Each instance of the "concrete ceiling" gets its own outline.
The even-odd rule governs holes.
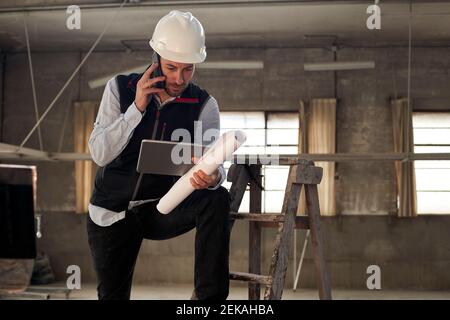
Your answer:
[[[225,1],[178,1],[149,1],[129,4],[122,8],[109,29],[97,46],[97,50],[125,50],[127,46],[133,50],[148,50],[147,42],[159,18],[172,9],[189,10],[201,20],[206,30],[208,47],[248,47],[311,46],[329,45],[336,40],[339,45],[407,45],[408,39],[409,1],[380,1],[382,15],[381,30],[368,30],[366,26],[367,6],[374,1],[252,1],[245,3],[233,0]],[[0,7],[0,48],[9,51],[21,51],[26,50],[23,19],[26,13],[32,51],[88,50],[111,18],[121,2],[111,0],[77,1],[81,8],[81,30],[68,30],[66,26],[67,13],[64,9],[74,1],[60,0],[39,1],[35,0],[2,0]],[[434,45],[450,45],[450,1],[416,1],[413,5],[412,32],[413,44]]]

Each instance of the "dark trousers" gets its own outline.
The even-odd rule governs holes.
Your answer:
[[[141,244],[143,239],[160,240],[173,238],[196,228],[195,245],[195,265],[194,284],[197,297],[202,300],[223,300],[227,298],[229,290],[229,270],[228,266],[230,230],[229,212],[230,208],[230,197],[228,192],[224,187],[220,187],[216,190],[196,190],[170,213],[166,215],[159,213],[154,202],[144,204],[127,211],[125,218],[107,227],[98,226],[88,217],[87,227],[89,243],[98,280],[98,298],[102,300],[111,299],[129,299],[134,268]],[[148,265],[149,273],[152,265]]]

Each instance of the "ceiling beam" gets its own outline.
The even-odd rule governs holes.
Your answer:
[[[128,2],[125,7],[151,7],[155,8],[160,7],[162,8],[167,7],[172,8],[177,7],[200,7],[205,8],[241,6],[262,6],[277,5],[277,6],[298,4],[296,5],[319,5],[342,4],[369,5],[369,1],[365,0],[329,0],[327,1],[321,0],[237,0],[164,0],[160,1],[140,1]],[[68,5],[48,4],[37,6],[26,6],[0,7],[0,13],[13,13],[39,11],[65,11]],[[116,8],[120,6],[121,1],[105,3],[101,3],[93,1],[91,3],[78,5],[83,9],[105,9]],[[415,0],[413,4],[424,3],[448,3],[448,0]],[[409,4],[409,0],[390,0],[388,4]],[[383,5],[382,1],[379,5]]]

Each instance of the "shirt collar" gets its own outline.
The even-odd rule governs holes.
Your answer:
[[[153,95],[153,96],[156,100],[159,105],[162,106],[163,106],[176,99],[181,97],[181,95],[180,95],[176,97],[171,97],[167,99],[167,100],[162,103],[161,102],[161,101],[158,95],[156,94]]]

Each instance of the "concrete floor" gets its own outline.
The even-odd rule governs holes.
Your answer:
[[[430,299],[437,300],[450,300],[450,291],[415,291],[407,290],[403,291],[381,290],[336,290],[332,290],[333,299],[338,300],[426,300]],[[131,300],[186,300],[190,298],[192,290],[192,285],[185,284],[155,285],[142,285],[138,284],[133,286],[132,296]],[[316,290],[310,289],[298,289],[294,292],[290,287],[283,292],[283,299],[288,300],[314,300],[318,299],[318,294]],[[70,294],[70,300],[97,300],[95,284],[84,284],[80,290],[73,290]],[[229,300],[247,300],[247,288],[243,286],[232,284],[230,288]],[[64,295],[60,293],[51,295],[49,299],[64,299]],[[51,284],[50,287],[59,287],[64,288],[65,283]]]

